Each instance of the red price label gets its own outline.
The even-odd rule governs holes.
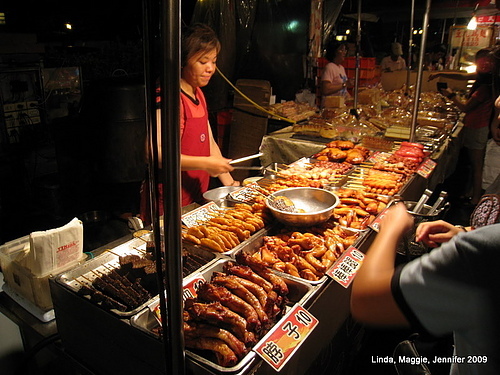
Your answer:
[[[388,207],[385,208],[385,209],[381,211],[369,226],[372,229],[377,232],[379,231],[380,223],[385,215],[388,209]]]
[[[183,285],[183,302],[188,298],[193,298],[197,296],[197,290],[199,289],[200,285],[206,282],[205,278],[200,274],[195,276],[191,279],[187,283]],[[153,313],[156,319],[160,326],[162,326],[161,314],[160,309],[160,301],[157,302],[159,303],[149,306],[150,311]]]
[[[259,355],[271,366],[277,371],[280,371],[283,367],[309,335],[319,322],[318,320],[300,305],[295,305],[264,337],[253,349]]]
[[[183,301],[184,301],[189,298],[195,298],[197,295],[197,290],[199,289],[200,285],[206,282],[205,278],[204,278],[201,274],[196,276],[185,284],[184,286],[183,284]]]
[[[425,178],[428,178],[435,168],[437,164],[436,162],[431,159],[426,159],[418,168],[416,173]]]
[[[364,254],[355,248],[350,246],[339,258],[332,267],[328,272],[327,270],[327,275],[334,279],[345,288],[349,287],[356,274],[358,269],[360,268],[364,258]]]

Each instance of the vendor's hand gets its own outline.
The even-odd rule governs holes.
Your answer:
[[[205,170],[209,173],[211,177],[217,177],[224,173],[233,171],[235,169],[229,163],[232,159],[227,159],[223,157],[214,156],[206,157],[205,166]]]
[[[233,186],[237,187],[242,185],[241,184],[240,181],[234,180],[233,181],[233,182],[227,185],[224,186]]]
[[[413,226],[414,222],[413,215],[409,214],[404,203],[400,202],[393,206],[388,209],[384,215],[380,224],[380,230],[394,230],[396,236],[409,230]]]
[[[455,93],[454,92],[452,89],[448,88],[444,89],[440,89],[439,91],[440,93],[448,98],[450,98],[451,95]]]
[[[427,246],[432,247],[437,247],[441,244],[447,242],[454,236],[462,231],[462,230],[447,222],[442,220],[436,220],[438,221],[426,222],[422,223],[417,227],[416,232],[415,241],[420,242],[420,241],[424,242]]]

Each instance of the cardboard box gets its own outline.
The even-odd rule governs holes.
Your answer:
[[[344,97],[340,96],[325,96],[324,99],[324,107],[327,108],[340,108],[345,106],[345,101]]]
[[[375,69],[376,62],[376,58],[366,57],[361,57],[360,60],[360,68],[363,69],[371,69],[371,70]],[[346,57],[343,62],[342,65],[347,69],[355,69],[356,67],[356,57]]]

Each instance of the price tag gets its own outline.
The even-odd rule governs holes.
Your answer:
[[[365,161],[371,163],[381,162],[388,158],[391,154],[386,152],[378,151],[376,151]]]
[[[315,317],[301,306],[297,304],[269,331],[253,349],[261,357],[272,367],[279,372],[309,335],[319,322]]]
[[[249,202],[255,199],[256,194],[259,194],[255,191],[261,187],[255,182],[252,183],[247,185],[230,193],[229,196],[234,200],[242,202]]]
[[[328,272],[327,270],[327,275],[332,278],[345,288],[348,288],[350,284],[354,278],[358,269],[360,268],[364,258],[364,254],[355,248],[351,246],[340,256],[334,264]]]
[[[192,227],[198,225],[203,222],[208,221],[209,219],[214,217],[214,213],[220,213],[220,207],[214,202],[210,202],[193,210],[187,213],[181,217],[182,223],[188,227]]]
[[[201,274],[197,274],[183,285],[183,303],[189,298],[193,298],[197,296],[197,290],[199,289],[200,285],[206,282],[206,280]],[[159,325],[162,326],[161,314],[160,307],[160,301],[156,303],[149,306],[150,311],[152,312]]]
[[[437,163],[431,159],[426,159],[418,168],[416,172],[418,174],[423,177],[427,179],[436,167]]]
[[[197,274],[183,285],[183,301],[184,301],[189,298],[193,298],[197,296],[197,290],[199,289],[200,285],[206,282],[206,280],[201,274]]]
[[[387,207],[383,209],[377,216],[369,225],[370,228],[379,233],[380,223],[386,214],[389,207]]]

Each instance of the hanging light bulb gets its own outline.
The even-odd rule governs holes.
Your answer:
[[[467,26],[467,29],[470,30],[476,30],[477,26],[477,20],[475,15],[473,15]]]
[[[479,4],[477,3],[473,12],[472,11],[472,16],[467,26],[467,29],[470,30],[476,30],[477,26],[477,23],[476,12]]]

